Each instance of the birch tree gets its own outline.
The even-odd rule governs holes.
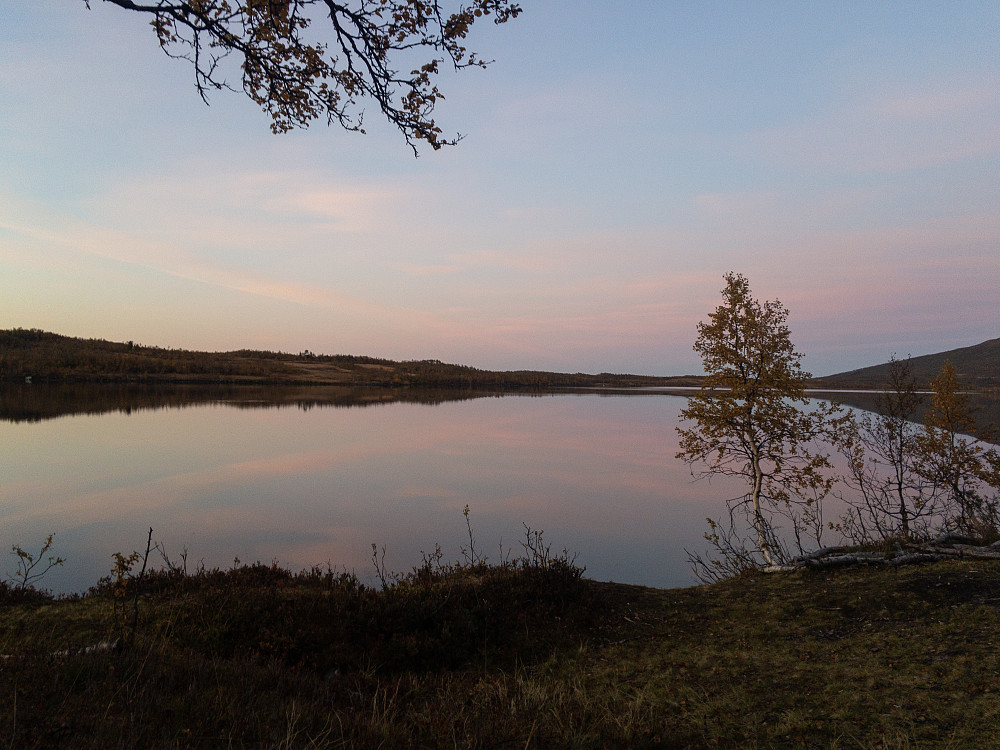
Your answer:
[[[805,525],[821,531],[821,504],[833,485],[828,454],[821,449],[819,441],[837,435],[839,412],[833,405],[808,404],[803,390],[810,375],[801,368],[801,356],[792,345],[787,324],[788,310],[777,300],[762,303],[752,297],[748,280],[738,273],[727,273],[722,304],[699,327],[694,349],[701,355],[706,376],[702,386],[681,412],[682,421],[691,425],[678,427],[680,447],[677,457],[691,464],[697,476],[729,475],[746,481],[746,493],[728,500],[731,518],[741,511],[749,521],[757,552],[767,565],[779,565],[788,555],[778,532],[778,518],[790,522],[796,539]]]
[[[935,482],[918,471],[920,430],[916,414],[924,398],[917,390],[909,362],[892,356],[888,366],[888,380],[877,399],[875,412],[864,412],[852,419],[850,439],[845,443],[844,454],[847,459],[848,471],[845,481],[849,491],[845,498],[849,509],[836,527],[848,540],[860,544],[896,539],[911,540],[925,538],[930,534],[937,510],[937,493]]]
[[[489,63],[465,45],[475,22],[489,20],[499,25],[521,14],[520,6],[510,0],[468,0],[464,3],[431,0],[128,0],[102,0],[107,4],[147,16],[160,46],[168,56],[188,61],[193,68],[195,89],[207,103],[209,92],[240,89],[270,116],[272,130],[277,134],[321,119],[349,130],[364,132],[363,103],[372,103],[402,134],[414,151],[421,141],[435,149],[456,143],[462,136],[446,136],[434,120],[435,105],[445,97],[436,84],[442,70],[484,67]],[[89,7],[98,0],[84,0]]]
[[[974,438],[977,432],[973,411],[966,394],[960,389],[955,369],[950,360],[946,360],[939,374],[931,383],[933,394],[931,404],[925,416],[924,428],[917,438],[917,472],[938,491],[943,523],[947,529],[978,537],[995,537],[1000,529],[1000,500],[997,496],[998,482],[997,468],[1000,464],[996,447]],[[987,435],[987,439],[996,439],[996,435]]]

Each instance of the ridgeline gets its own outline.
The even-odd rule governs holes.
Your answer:
[[[0,419],[35,420],[78,411],[98,413],[114,408],[125,410],[199,401],[255,399],[303,405],[314,403],[359,405],[401,400],[435,402],[503,393],[545,393],[599,390],[604,393],[640,388],[662,390],[701,386],[702,376],[657,376],[608,373],[564,373],[532,370],[490,371],[435,360],[399,361],[356,355],[323,355],[306,351],[298,354],[252,350],[205,352],[69,337],[34,329],[0,329]],[[955,364],[961,386],[976,393],[973,403],[982,437],[1000,432],[1000,338],[979,345],[909,359],[918,388],[925,389],[947,358]],[[888,364],[869,367],[810,379],[809,388],[820,391],[853,389],[875,391],[886,386]],[[831,393],[826,396],[865,409],[876,408],[876,393]],[[49,384],[43,393],[31,385]]]
[[[673,387],[698,385],[701,379],[693,376],[665,377],[605,373],[595,374],[530,371],[491,371],[429,359],[403,362],[364,356],[316,354],[308,351],[297,354],[251,350],[204,352],[68,337],[35,329],[0,330],[0,381],[63,383],[219,384],[232,385],[316,385],[370,387],[411,387],[506,391],[527,389]]]
[[[937,376],[947,359],[956,367],[957,380],[962,386],[971,390],[1000,389],[1000,337],[972,346],[964,347],[934,354],[912,357],[907,360],[918,388],[927,389],[932,379]],[[878,389],[884,387],[888,380],[888,363],[825,376],[812,379],[812,387],[838,389]]]
[[[384,387],[461,388],[483,390],[582,388],[690,387],[701,385],[701,375],[657,376],[611,373],[588,374],[525,370],[492,371],[430,359],[402,361],[355,355],[323,355],[307,351],[296,354],[246,349],[226,352],[205,352],[64,336],[36,329],[0,329],[0,381],[74,382],[256,385],[322,385]],[[1000,389],[1000,337],[972,346],[908,359],[919,389],[928,387],[947,359],[955,365],[960,384],[973,391]],[[888,363],[812,378],[810,388],[878,390],[886,385]]]

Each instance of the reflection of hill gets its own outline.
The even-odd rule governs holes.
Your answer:
[[[77,383],[65,384],[9,384],[0,384],[0,421],[21,422],[36,422],[69,415],[180,408],[215,403],[241,409],[339,407],[360,407],[397,402],[432,404],[502,395],[503,391],[455,389],[392,388],[338,386],[262,386],[146,385]],[[970,394],[982,434],[1000,430],[1000,393]],[[879,394],[872,392],[813,392],[811,396],[826,398],[851,406],[874,411]],[[532,393],[577,392],[598,395],[627,395],[650,390],[564,388],[560,389],[518,390],[520,394]],[[685,391],[666,388],[655,392],[685,395]],[[918,420],[923,418],[922,410],[915,416]]]
[[[980,435],[986,437],[1000,433],[1000,393],[996,392],[986,392],[968,394],[970,404],[975,411],[976,421]],[[872,411],[877,411],[879,394],[875,392],[837,392],[825,393],[817,391],[809,395],[826,398],[849,406]],[[925,394],[923,402],[914,416],[915,420],[922,423],[926,409],[930,405],[931,394]]]
[[[937,376],[947,359],[955,366],[958,380],[962,387],[977,392],[970,395],[970,402],[977,411],[976,420],[980,434],[985,436],[1000,433],[1000,337],[975,345],[935,354],[909,358],[908,362],[918,388],[928,389],[933,378]],[[888,363],[812,379],[810,387],[816,389],[860,389],[873,391],[886,387],[888,380]],[[875,411],[877,395],[873,393],[837,393],[833,398],[845,404]],[[915,417],[923,420],[922,409]],[[929,404],[930,396],[925,397],[925,405]]]
[[[368,388],[343,386],[268,387],[262,386],[134,385],[77,383],[73,384],[0,384],[0,420],[15,422],[36,422],[67,415],[94,414],[175,408],[216,403],[244,409],[294,407],[304,409],[316,407],[360,407],[399,401],[433,404],[491,395],[482,392],[415,389]]]

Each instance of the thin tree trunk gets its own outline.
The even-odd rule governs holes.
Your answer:
[[[904,483],[905,478],[903,471],[905,449],[903,435],[904,426],[900,424],[897,428],[897,438],[896,442],[897,452],[895,469],[897,478],[896,487],[898,498],[902,533],[905,538],[910,538],[909,522],[905,496]]]
[[[758,547],[766,563],[772,566],[777,564],[768,541],[766,523],[761,511],[761,501],[763,482],[763,472],[761,468],[759,453],[754,446],[752,458],[752,462],[754,482],[751,497]]]

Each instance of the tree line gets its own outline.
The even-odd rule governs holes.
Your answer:
[[[244,349],[228,352],[205,352],[140,345],[130,341],[122,343],[69,337],[34,329],[0,329],[0,382],[48,382],[161,383],[287,385],[341,385],[390,388],[424,388],[490,391],[543,391],[578,388],[628,388],[695,384],[698,380],[612,373],[587,374],[523,370],[493,371],[462,365],[445,363],[435,359],[400,361],[360,355],[323,355],[306,350],[298,354]]]
[[[221,354],[139,345],[132,341],[120,343],[96,339],[82,339],[64,336],[36,329],[16,329],[0,330],[0,380],[69,381],[102,380],[122,381],[152,379],[200,379],[207,376],[214,379],[261,378],[276,377],[288,371],[280,363],[263,358],[242,356],[238,353]]]
[[[856,413],[833,403],[815,403],[806,398],[805,387],[810,375],[801,368],[802,356],[791,343],[786,308],[777,300],[762,303],[752,297],[748,280],[740,274],[728,273],[722,303],[699,327],[694,349],[701,355],[707,378],[682,412],[677,457],[689,463],[696,477],[733,476],[746,482],[746,492],[727,501],[728,518],[710,519],[706,537],[719,555],[714,559],[692,555],[696,570],[709,579],[759,567],[777,567],[818,554],[825,534],[836,534],[843,543],[870,547],[924,543],[946,534],[987,543],[1000,539],[1000,455],[995,434],[977,434],[973,411],[949,361],[931,383],[930,403],[921,425],[914,419],[922,400],[908,362],[892,357],[884,390],[878,395],[875,412]],[[841,515],[830,521],[823,513],[831,500],[837,501]]]

